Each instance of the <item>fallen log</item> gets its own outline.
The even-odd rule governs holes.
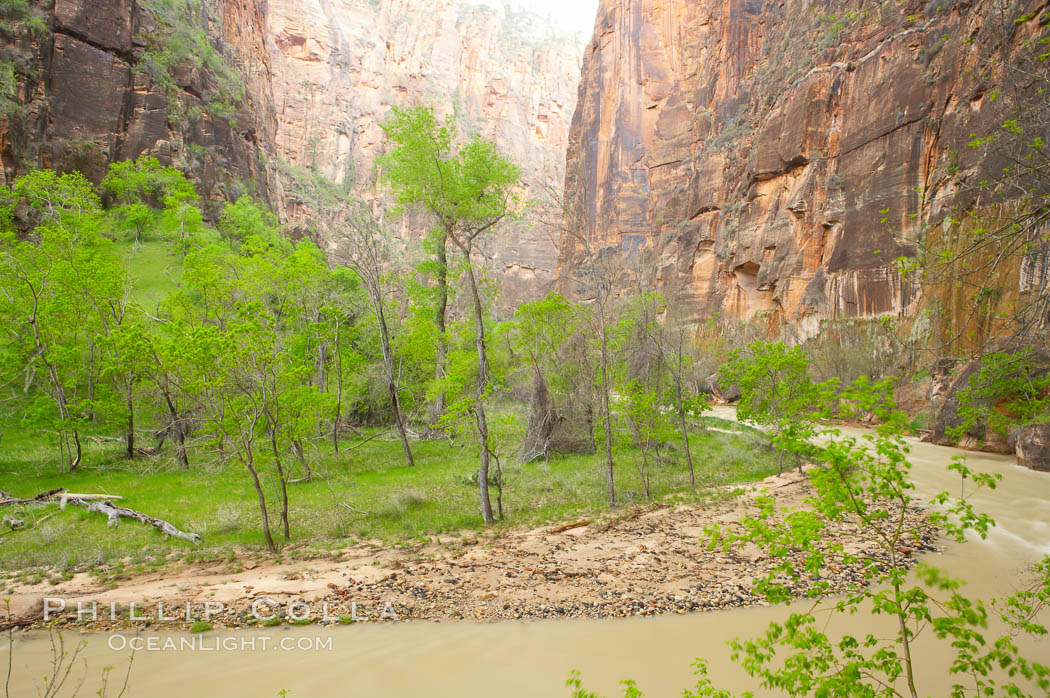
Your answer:
[[[56,496],[60,495],[66,492],[66,488],[57,488],[39,494],[32,498],[27,499],[15,497],[0,489],[0,506],[13,505],[19,505],[39,503],[46,503],[54,500]]]
[[[104,494],[87,494],[69,493],[66,488],[57,488],[28,499],[14,497],[0,489],[0,506],[41,503],[58,503],[62,510],[70,503],[107,516],[108,526],[117,527],[121,518],[131,518],[143,524],[152,526],[168,536],[186,540],[198,546],[201,541],[200,535],[182,531],[170,523],[158,518],[128,508],[116,506],[112,501],[124,499],[120,496]]]
[[[64,491],[56,496],[62,509],[65,505],[65,501],[74,498],[80,499],[85,501],[94,500],[123,500],[122,496],[103,494],[87,494],[69,493]]]
[[[181,531],[170,523],[158,518],[124,507],[119,507],[108,499],[92,501],[77,497],[67,495],[62,498],[62,507],[69,503],[85,508],[89,511],[100,513],[106,516],[108,520],[107,525],[111,527],[118,527],[120,518],[127,518],[135,520],[145,525],[149,525],[157,529],[167,536],[174,537],[191,542],[195,545],[199,545],[201,541],[200,535]]]
[[[548,534],[558,534],[569,530],[586,526],[591,524],[592,520],[582,520],[575,522],[561,525],[548,530]]]
[[[9,618],[5,620],[0,620],[0,632],[6,632],[13,629],[18,628],[20,629],[32,626],[39,619],[27,618]]]

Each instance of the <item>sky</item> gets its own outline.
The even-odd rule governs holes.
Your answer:
[[[506,0],[517,9],[525,9],[545,17],[550,17],[557,24],[569,31],[581,33],[590,38],[596,17],[598,0]],[[484,0],[488,4],[496,6],[502,6],[505,0]]]

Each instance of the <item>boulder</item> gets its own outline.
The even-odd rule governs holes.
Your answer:
[[[1015,437],[1015,451],[1019,464],[1037,470],[1050,472],[1050,423],[1023,426],[1017,433]]]

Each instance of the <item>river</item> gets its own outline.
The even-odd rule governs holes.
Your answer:
[[[618,697],[617,680],[632,677],[651,698],[677,695],[691,683],[693,658],[707,657],[718,684],[731,689],[758,688],[729,658],[728,638],[755,634],[788,612],[784,607],[757,607],[690,615],[608,620],[575,620],[485,624],[451,623],[360,624],[332,629],[312,626],[281,630],[211,633],[210,648],[218,639],[245,646],[254,638],[256,648],[137,652],[127,696],[161,698],[191,695],[260,698],[287,690],[289,696],[453,696],[457,698],[568,696],[564,683],[571,669],[580,669],[588,688]],[[945,551],[928,560],[969,581],[968,594],[980,598],[1008,595],[1021,584],[1026,568],[1050,549],[1050,476],[1019,467],[1011,457],[966,452],[913,441],[912,464],[918,495],[925,499],[943,490],[958,491],[959,478],[945,468],[954,456],[964,454],[971,469],[1003,474],[998,490],[982,492],[972,499],[979,510],[988,513],[999,523],[987,540],[947,545]],[[67,646],[81,639],[88,642],[62,696],[84,679],[79,695],[95,695],[102,667],[114,666],[108,695],[117,696],[130,651],[111,650],[110,636],[66,634]],[[33,696],[47,671],[52,653],[45,634],[32,633],[16,638],[10,696]],[[919,688],[922,695],[947,696],[946,654],[922,637],[918,649]],[[1050,663],[1050,641],[1025,642],[1034,657]],[[282,637],[285,645],[314,646],[309,650],[281,650]],[[157,635],[158,641],[186,637]],[[885,619],[867,619],[866,625],[876,625]],[[855,633],[858,617],[849,619]]]

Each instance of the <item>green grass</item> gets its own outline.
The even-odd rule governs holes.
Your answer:
[[[139,243],[129,243],[122,245],[124,249],[124,266],[134,282],[134,299],[148,311],[152,311],[158,303],[177,289],[182,272],[182,256],[173,252],[173,246],[169,240],[145,240]]]
[[[191,451],[192,469],[177,469],[169,445],[159,457],[123,461],[121,443],[85,441],[84,463],[76,474],[58,471],[55,444],[5,427],[0,455],[0,489],[23,497],[61,486],[75,492],[123,495],[123,505],[166,519],[180,528],[202,535],[201,547],[166,538],[153,529],[125,521],[117,529],[107,528],[104,517],[76,507],[27,507],[13,513],[27,520],[26,529],[8,534],[0,549],[0,569],[23,570],[42,567],[65,571],[89,569],[110,582],[154,569],[172,558],[216,560],[237,567],[235,549],[259,550],[264,547],[258,503],[246,472],[232,462],[223,467],[214,462],[214,454],[198,446]],[[360,445],[360,437],[346,440],[338,457],[324,441],[311,445],[308,454],[316,479],[290,486],[292,544],[282,552],[286,559],[311,556],[366,539],[391,544],[426,541],[435,535],[483,530],[475,485],[469,479],[477,469],[476,448],[471,441],[427,441],[414,443],[417,467],[408,468],[392,433]],[[577,455],[528,464],[504,458],[506,519],[495,527],[534,525],[595,515],[605,510],[605,480],[599,455]],[[775,471],[775,457],[761,433],[730,434],[699,428],[690,436],[699,485],[706,488],[762,479]],[[683,453],[664,449],[671,462],[656,465],[651,476],[654,500],[675,494],[684,500],[709,496],[690,492]],[[620,507],[644,503],[633,450],[616,452],[616,485]],[[274,477],[268,475],[266,484],[275,522],[278,496]],[[48,573],[59,584],[63,574]],[[291,478],[300,477],[296,463]]]

